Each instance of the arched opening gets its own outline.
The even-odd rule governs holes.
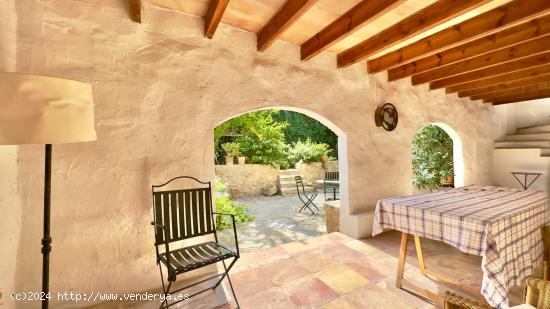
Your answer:
[[[449,126],[443,123],[433,123],[424,127],[415,134],[412,144],[413,160],[413,175],[412,179],[413,185],[416,189],[431,191],[443,187],[457,187],[464,186],[464,166],[461,140],[457,132]]]
[[[248,214],[262,218],[242,224],[247,229],[239,232],[239,243],[243,242],[244,252],[316,236],[327,232],[327,221],[338,227],[340,222],[340,213],[347,213],[348,204],[347,157],[347,136],[329,120],[315,113],[301,109],[275,106],[253,110],[237,114],[218,123],[214,131],[214,158],[216,179],[225,184],[225,191],[238,197],[233,199],[239,203],[254,207],[254,211]],[[256,136],[252,139],[238,130],[224,130],[225,137],[218,130],[239,117],[236,126],[242,125],[241,119],[257,119],[258,115],[270,118],[259,121],[280,122],[293,118],[306,122],[307,128],[316,127],[307,133],[299,134],[287,127],[282,130],[293,135],[291,139],[286,138],[284,147],[295,156],[294,161],[284,162],[277,153],[272,158],[259,156],[250,151],[251,146],[265,147],[275,144],[280,136],[264,143],[259,141]],[[300,215],[298,212],[304,204],[299,198],[294,177],[296,173],[303,177],[307,195],[318,194],[314,201],[319,211],[312,205],[313,215],[307,207]],[[336,182],[338,186],[325,186],[325,172],[338,172]],[[320,144],[328,144],[328,157],[323,155],[322,162],[318,161]],[[225,157],[228,152],[233,152],[234,156],[244,155],[244,161]],[[335,205],[331,213],[327,215],[324,210],[325,203]],[[286,207],[287,214],[271,213],[282,207]],[[311,136],[312,131],[328,138],[319,140],[317,136]],[[272,130],[264,134],[279,134]],[[228,159],[233,163],[228,166]],[[276,145],[275,152],[280,150]],[[260,206],[262,213],[257,212]]]

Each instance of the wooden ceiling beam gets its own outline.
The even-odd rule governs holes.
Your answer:
[[[257,49],[260,51],[264,51],[304,14],[319,0],[288,0],[261,30],[257,33]]]
[[[308,60],[325,50],[367,24],[405,2],[405,0],[363,0],[355,6],[305,42],[301,46],[301,60]]]
[[[541,90],[525,94],[508,96],[509,97],[503,97],[498,99],[491,102],[485,102],[488,103],[493,103],[493,105],[507,104],[512,103],[517,103],[530,100],[541,99],[550,97],[550,89],[544,89],[542,90]]]
[[[388,70],[388,79],[391,81],[406,77],[440,67],[469,59],[478,56],[509,47],[513,45],[550,35],[550,16],[544,16],[502,31],[441,52],[400,66],[392,69]]]
[[[483,100],[490,99],[498,97],[524,93],[534,91],[540,89],[545,89],[550,88],[550,82],[544,82],[542,83],[522,86],[514,88],[507,89],[493,92],[474,95],[469,98],[472,100]]]
[[[228,4],[229,4],[229,0],[211,0],[209,4],[205,18],[205,29],[204,36],[210,39],[212,39],[217,28],[226,9]]]
[[[139,0],[128,0],[128,4],[130,19],[135,22],[141,23],[141,1]]]
[[[451,86],[484,79],[527,69],[542,66],[550,63],[550,50],[548,50],[544,53],[540,54],[509,62],[461,74],[437,80],[430,82],[430,89],[437,89]]]
[[[457,92],[459,97],[464,97],[480,95],[487,95],[494,92],[506,90],[541,83],[550,82],[550,73],[546,75],[543,74],[540,76],[513,81],[506,82],[474,89],[461,91]]]
[[[453,76],[485,68],[501,65],[505,63],[514,61],[549,51],[550,51],[550,36],[534,40],[521,44],[515,45],[509,48],[504,49],[456,63],[425,72],[420,73],[412,76],[412,84],[415,85]]]
[[[368,69],[369,73],[374,73],[389,69],[405,63],[420,59],[425,56],[433,54],[482,37],[496,33],[502,30],[550,13],[550,1],[546,0],[516,0],[512,2],[474,17],[459,24],[450,27],[404,47],[398,50],[394,51],[368,62]]]
[[[365,59],[377,53],[415,36],[482,5],[488,2],[488,0],[441,0],[419,11],[402,21],[397,23],[383,31],[342,52],[338,54],[337,61],[339,68],[345,67]]]
[[[550,74],[550,64],[544,65],[519,71],[509,73],[482,79],[451,86],[446,88],[446,93],[451,93],[473,89],[485,87],[492,85],[497,85],[502,83],[531,78],[548,75]]]
[[[483,97],[477,99],[477,100],[481,99],[486,103],[505,99],[512,96],[527,95],[543,90],[550,90],[549,83],[542,83],[540,84],[532,85],[511,89],[504,91],[496,92],[491,95],[486,95]],[[471,100],[474,100],[474,97],[471,97]]]

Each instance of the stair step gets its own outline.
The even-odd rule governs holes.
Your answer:
[[[300,172],[296,169],[288,169],[286,170],[279,170],[279,175],[298,175],[299,173]]]
[[[546,133],[536,133],[520,134],[516,134],[506,135],[503,139],[498,141],[506,142],[513,141],[550,141],[550,132]]]
[[[295,187],[293,188],[280,188],[279,190],[280,194],[284,196],[293,195],[297,195],[297,191]],[[306,192],[313,192],[314,190],[314,188],[309,186],[307,186],[304,188]]]
[[[495,148],[498,149],[511,149],[532,148],[550,148],[550,141],[499,141],[495,142]]]
[[[550,157],[550,149],[541,149],[541,157]]]
[[[294,182],[295,180],[295,176],[299,176],[299,174],[295,175],[279,175],[279,181],[292,181]]]
[[[517,131],[517,133],[521,134],[536,133],[550,133],[550,125],[541,125],[539,126],[535,126],[520,128]]]

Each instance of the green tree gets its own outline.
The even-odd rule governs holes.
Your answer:
[[[263,110],[240,115],[221,124],[214,130],[215,148],[217,157],[224,157],[223,152],[218,145],[231,140],[240,145],[240,149],[241,155],[247,157],[249,163],[258,164],[272,164],[279,165],[284,168],[288,165],[287,147],[283,130],[288,124],[285,122],[275,122],[272,115],[278,111],[270,110]]]
[[[428,125],[415,135],[413,139],[413,184],[420,189],[427,189],[431,191],[441,186],[441,182],[442,178],[446,178],[453,175],[453,142],[449,135],[442,129],[435,125]]]
[[[310,140],[315,143],[322,144],[327,144],[332,151],[331,155],[337,158],[338,148],[337,142],[338,138],[336,134],[327,127],[318,121],[306,115],[291,111],[280,111],[272,116],[275,121],[285,122],[289,124],[283,130],[287,144],[293,144],[302,141]]]

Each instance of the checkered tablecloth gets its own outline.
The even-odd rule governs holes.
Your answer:
[[[483,273],[481,293],[491,305],[501,309],[508,308],[507,290],[512,286],[520,285],[523,278],[533,273],[535,267],[541,264],[543,248],[540,229],[548,222],[548,200],[545,193],[536,191],[525,191],[516,189],[487,186],[468,186],[446,191],[418,195],[383,199],[378,201],[375,212],[373,236],[390,229],[444,242],[457,248],[465,253],[483,257],[481,266]]]

